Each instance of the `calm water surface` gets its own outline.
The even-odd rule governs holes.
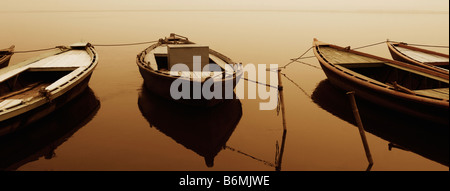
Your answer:
[[[41,128],[45,131],[56,131],[57,127],[65,127],[54,135],[43,135],[45,142],[35,138],[41,131],[31,132],[13,139],[0,141],[3,161],[1,168],[24,170],[275,170],[275,157],[284,141],[284,153],[280,170],[291,171],[341,171],[366,170],[368,164],[359,133],[354,123],[345,93],[330,86],[322,70],[297,63],[290,64],[283,72],[288,78],[283,78],[286,107],[287,131],[284,140],[281,113],[277,115],[277,110],[259,111],[259,103],[268,100],[252,99],[234,100],[227,105],[207,111],[192,110],[160,100],[151,95],[142,88],[143,82],[135,62],[136,55],[149,45],[138,45],[122,47],[96,46],[100,59],[89,85],[90,89],[65,109],[35,125],[36,129]],[[379,42],[387,39],[420,44],[449,45],[449,13],[359,12],[293,11],[288,12],[274,11],[117,11],[101,12],[90,11],[86,12],[4,12],[0,13],[4,27],[0,31],[0,48],[15,44],[18,51],[66,45],[80,41],[87,41],[96,44],[109,44],[139,42],[156,40],[174,33],[186,36],[192,41],[207,45],[216,50],[243,64],[278,64],[282,66],[299,56],[311,47],[313,38],[338,45],[357,47]],[[367,130],[366,134],[374,163],[371,170],[378,171],[428,170],[447,171],[449,154],[448,127],[436,128],[429,124],[417,122],[361,101],[361,115]],[[377,55],[390,58],[386,45],[382,44],[360,50]],[[11,64],[15,64],[39,53],[14,54]],[[319,67],[316,58],[303,61]],[[18,154],[15,158],[5,159],[8,152]],[[91,105],[87,109],[80,106],[87,103]],[[390,143],[394,143],[397,147],[389,148]],[[304,56],[313,56],[311,51]],[[25,137],[34,137],[33,142]],[[437,51],[449,53],[447,49]],[[209,116],[205,120],[198,116]]]

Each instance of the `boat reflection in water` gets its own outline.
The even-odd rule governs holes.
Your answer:
[[[154,127],[180,144],[203,157],[208,168],[214,166],[214,158],[224,148],[226,143],[231,136],[242,116],[242,107],[239,99],[234,99],[226,100],[220,104],[210,108],[196,107],[178,103],[158,96],[149,91],[143,86],[139,94],[138,103],[140,111],[149,123],[150,127]]]
[[[389,142],[388,149],[395,147],[413,152],[434,161],[447,166],[449,165],[449,129],[447,125],[439,124],[422,120],[381,107],[369,102],[356,98],[358,108],[365,131],[377,136]],[[322,108],[334,115],[356,126],[355,118],[346,92],[336,88],[327,80],[323,80],[318,85],[312,95],[312,100]]]
[[[14,170],[27,163],[38,159],[43,155],[46,159],[50,159],[55,156],[54,150],[68,139],[82,127],[86,125],[96,114],[100,107],[100,102],[96,97],[91,89],[88,87],[78,96],[51,114],[27,126],[27,127],[10,134],[0,137],[0,170]]]

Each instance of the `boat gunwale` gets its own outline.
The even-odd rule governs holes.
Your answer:
[[[422,52],[439,56],[448,58],[449,56],[449,55],[442,53],[430,50],[420,48],[408,45],[408,44],[403,42],[387,41],[387,44],[389,44],[395,47],[396,46],[397,46],[408,49],[416,51],[418,51]]]
[[[421,68],[417,66],[409,65],[408,64],[393,60],[390,60],[372,55],[357,51],[344,48],[339,46],[321,42],[314,38],[313,45],[313,51],[316,57],[319,61],[322,67],[325,67],[337,75],[341,77],[349,80],[356,84],[359,84],[379,92],[390,95],[395,97],[399,97],[405,99],[418,102],[423,102],[429,105],[437,105],[441,107],[449,107],[449,99],[443,99],[426,96],[419,94],[414,95],[403,92],[397,90],[393,87],[383,83],[384,87],[379,84],[372,81],[368,81],[355,77],[355,75],[351,76],[349,74],[345,73],[339,69],[335,65],[331,63],[323,57],[322,53],[318,50],[320,45],[321,46],[325,45],[335,49],[345,51],[359,55],[365,56],[387,62],[393,64],[402,66],[407,64],[408,68],[412,68],[419,69],[427,73],[429,72],[436,73],[438,72],[428,70]],[[357,72],[350,71],[351,72],[355,73]],[[448,81],[448,75],[447,78]]]
[[[444,57],[448,58],[450,56],[445,54],[433,51],[420,48],[411,46],[409,46],[405,43],[400,42],[386,41],[387,46],[391,53],[395,53],[395,54],[408,62],[435,71],[449,75],[449,70],[438,68],[438,64],[437,67],[429,66],[428,64],[436,63],[440,63],[441,65],[445,65],[445,63],[448,65],[449,62],[423,62],[417,60],[410,57],[399,50],[395,47],[397,46],[411,50],[425,53],[442,57]]]

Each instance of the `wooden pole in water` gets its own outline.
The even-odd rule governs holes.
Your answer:
[[[355,98],[354,96],[355,92],[351,91],[352,92],[347,92],[347,94],[349,97],[349,98],[354,116],[355,116],[355,118],[359,131],[363,144],[369,164],[369,168],[368,169],[373,165],[373,162],[369,147],[367,141],[365,134],[364,128],[361,120],[357,105],[356,104]]]
[[[277,158],[278,159],[276,162],[276,170],[279,171],[281,170],[281,166],[282,158],[284,151],[285,142],[287,129],[286,123],[285,112],[284,100],[283,89],[281,78],[281,70],[282,69],[278,68],[278,89],[280,97],[280,103],[282,114],[283,129],[283,133],[282,142],[279,155]]]
[[[286,127],[285,110],[284,101],[283,88],[281,78],[281,69],[278,69],[278,89],[280,97],[280,102],[282,114],[283,130],[286,131],[287,127]]]

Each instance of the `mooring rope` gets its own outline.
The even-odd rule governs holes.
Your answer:
[[[296,86],[308,97],[311,98],[311,96],[301,87],[295,82],[291,79],[289,77],[288,78],[286,74],[282,73],[281,72],[282,75]]]
[[[135,45],[148,44],[158,42],[158,40],[154,41],[150,41],[142,42],[131,43],[113,44],[91,44],[94,46],[131,46]],[[61,49],[65,47],[63,46],[57,46],[55,47],[39,49],[30,50],[18,51],[12,51],[10,52],[16,54],[21,53],[29,53],[34,52],[45,51],[55,49]]]
[[[305,65],[310,66],[317,69],[321,70],[321,68],[317,66],[304,62],[297,60],[294,61]]]
[[[380,42],[367,45],[355,48],[351,49],[354,50],[355,50],[369,47],[381,44],[388,42],[385,40],[386,41],[382,41]]]
[[[291,62],[290,62],[285,65],[281,67],[279,67],[285,69],[286,67],[300,59],[314,47],[312,46],[307,50],[303,53],[303,54],[296,58],[291,60]]]
[[[310,58],[314,58],[317,56],[312,55],[314,56],[310,56],[302,57],[292,58],[291,61],[293,60],[297,60]]]
[[[137,45],[146,44],[155,43],[159,41],[157,40],[155,41],[141,42],[131,43],[115,44],[91,44],[94,46],[130,46]]]
[[[277,88],[279,87],[271,85],[260,82],[246,78],[241,78],[247,81],[259,84],[264,85],[268,87],[279,89]]]

